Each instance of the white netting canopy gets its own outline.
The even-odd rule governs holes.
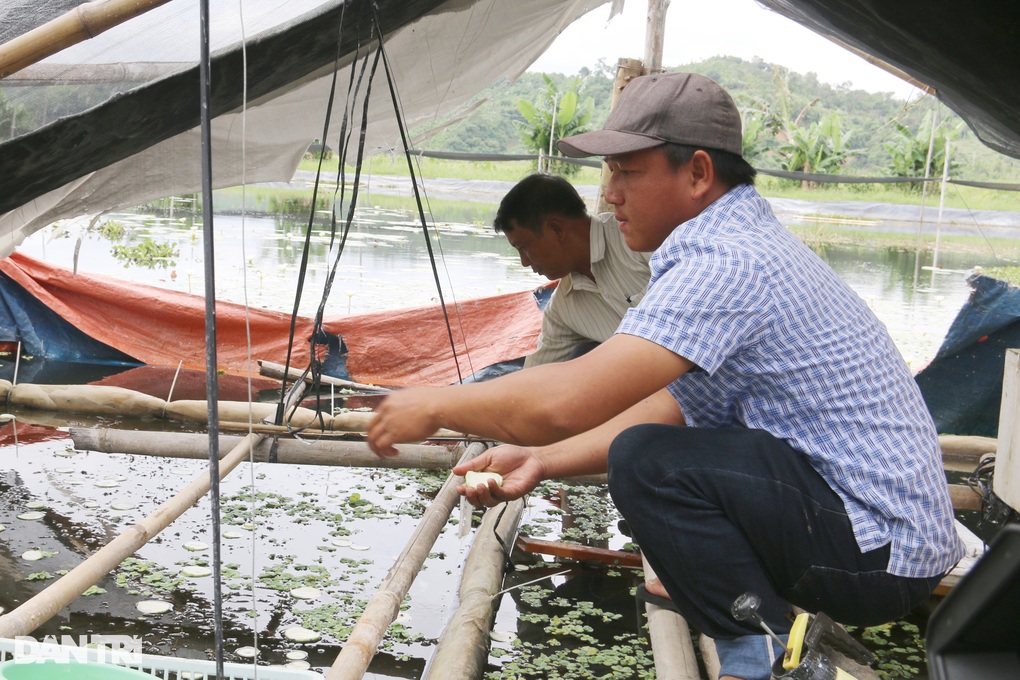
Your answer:
[[[335,100],[325,143],[335,146],[347,110],[349,130],[362,125],[362,103],[349,97],[352,67],[356,79],[375,46],[380,28],[407,128],[448,115],[492,83],[517,77],[546,49],[565,26],[607,0],[380,0],[374,16],[370,0],[211,0],[213,186],[290,180],[309,143],[322,138],[335,64],[339,64]],[[60,218],[99,213],[164,196],[199,191],[201,184],[199,117],[199,0],[171,0],[163,5],[0,80],[0,257],[11,252],[26,236]],[[366,123],[368,153],[400,147],[396,116],[382,64],[373,79]],[[1,40],[10,40],[79,4],[46,0],[15,0],[0,7]]]

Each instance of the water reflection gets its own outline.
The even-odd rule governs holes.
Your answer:
[[[355,314],[438,302],[437,275],[446,301],[531,289],[545,282],[543,278],[520,266],[515,250],[490,227],[495,205],[438,201],[432,204],[428,235],[436,260],[436,273],[428,259],[428,247],[413,204],[404,197],[372,196],[370,205],[356,210],[324,308],[327,314]],[[977,265],[995,265],[994,246],[960,253],[945,248],[939,257],[939,273],[931,273],[932,252],[923,252],[919,263],[911,248],[867,244],[879,240],[879,234],[862,231],[859,225],[813,225],[791,218],[791,226],[869,303],[890,331],[904,355],[915,370],[934,355],[947,328],[968,294],[964,272]],[[216,289],[220,299],[284,311],[293,310],[309,217],[272,213],[281,206],[271,201],[272,194],[253,190],[248,209],[266,211],[242,216],[229,201],[217,199],[220,210],[236,210],[215,217]],[[77,241],[81,235],[79,267],[93,273],[104,273],[198,295],[204,291],[203,232],[193,209],[166,209],[108,215],[126,227],[123,244],[134,244],[146,239],[175,245],[179,255],[168,267],[125,266],[111,254],[113,243],[93,230],[82,234],[74,228],[38,233],[20,248],[25,253],[72,269]],[[312,316],[324,297],[331,263],[339,250],[341,234],[331,234],[328,212],[315,214],[299,312]],[[900,231],[912,235],[917,226],[905,224]],[[920,286],[913,285],[918,272]]]
[[[0,521],[8,525],[0,567],[18,585],[0,593],[0,606],[10,607],[43,587],[49,579],[27,582],[17,555],[31,547],[47,547],[75,558],[156,505],[202,468],[200,461],[166,463],[157,459],[82,453],[72,464],[61,457],[66,442],[29,443],[24,428],[18,446],[0,440],[9,463],[0,483]],[[325,564],[335,578],[330,595],[348,604],[371,593],[415,526],[412,517],[351,517],[343,528],[368,547],[374,564],[370,574],[359,574],[361,554],[332,543],[337,527],[329,521],[356,494],[381,510],[400,512],[405,502],[394,495],[401,479],[391,472],[289,468],[261,464],[241,470],[223,484],[228,499],[250,485],[318,504],[315,517],[308,520],[269,510],[225,550],[227,563],[236,562],[240,574],[264,574],[282,561],[300,577]],[[940,253],[942,268],[920,290],[914,287],[915,255],[909,248],[839,245],[815,245],[816,251],[870,304],[914,367],[931,357],[968,292],[962,272],[987,261],[983,254]],[[329,313],[355,313],[427,303],[438,297],[422,231],[408,202],[374,196],[370,206],[356,212],[326,308]],[[274,214],[288,206],[267,203],[266,215],[221,214],[216,217],[217,295],[222,299],[287,311],[292,308],[308,219]],[[522,268],[512,248],[489,226],[494,205],[436,203],[430,232],[446,300],[535,288],[545,280]],[[187,292],[203,291],[202,233],[190,204],[158,213],[131,212],[110,216],[130,227],[125,243],[136,243],[147,237],[176,246],[180,256],[167,268],[126,267],[111,254],[111,241],[95,232],[82,234],[79,268]],[[203,655],[209,646],[208,587],[201,583],[175,599],[180,608],[161,621],[137,622],[131,597],[118,599],[114,608],[96,613],[100,600],[86,601],[40,631],[58,633],[62,624],[78,630],[145,632],[146,642],[164,653]],[[448,527],[411,593],[411,624],[425,639],[401,642],[393,653],[378,656],[373,672],[389,677],[417,677],[455,603],[456,571],[466,546]],[[277,659],[289,646],[273,635],[284,625],[295,623],[310,605],[282,608],[285,592],[265,580],[251,586],[236,575],[226,603],[230,648],[250,643],[249,619],[268,636],[267,658]],[[543,585],[569,601],[583,597],[598,609],[631,613],[631,575],[610,576],[580,568]],[[170,567],[191,559],[179,550],[182,541],[208,537],[209,502],[203,499],[162,537],[138,552],[142,558]],[[326,283],[332,236],[320,218],[312,234],[301,314],[313,314]],[[547,625],[517,613],[538,614],[540,609],[516,591],[502,600],[496,628],[514,631],[534,643],[548,637]],[[21,247],[26,254],[72,268],[78,230],[42,232]],[[116,492],[95,490],[94,479],[127,470],[132,474],[126,492],[143,507],[126,515],[110,512]],[[42,499],[59,523],[22,526],[15,516],[29,499]],[[336,638],[310,647],[313,666],[328,666],[336,654]],[[597,526],[595,545],[617,549],[625,540],[610,524]],[[561,534],[577,528],[577,516],[546,512]],[[609,632],[637,634],[637,622],[627,617]],[[534,572],[511,577],[509,583],[536,577]],[[579,507],[576,497],[557,511]],[[107,591],[125,594],[109,579]],[[920,266],[931,266],[931,255],[927,253]],[[57,471],[76,467],[72,475]]]

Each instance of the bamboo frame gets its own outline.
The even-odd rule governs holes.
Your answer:
[[[324,375],[319,378],[321,385],[330,385],[342,388],[379,394],[384,394],[393,391],[388,388],[346,380]],[[301,379],[305,371],[292,367],[287,372],[282,364],[261,360],[257,362],[260,368],[260,374],[268,377],[281,379],[285,376],[291,380]],[[311,378],[305,375],[304,380],[310,384]]]
[[[497,607],[495,595],[500,589],[505,571],[505,556],[496,535],[506,544],[510,544],[519,524],[526,503],[521,498],[507,503],[501,522],[499,521],[503,506],[490,507],[485,513],[463,567],[461,584],[458,593],[460,601],[459,606],[441,634],[437,648],[424,675],[424,680],[475,680],[483,676],[489,652],[491,631]]]
[[[463,482],[463,478],[451,474],[425,512],[413,535],[395,562],[383,584],[369,602],[326,676],[327,680],[358,680],[364,676],[389,626],[396,618],[400,605],[448,519],[459,500],[457,486]],[[460,461],[467,461],[485,451],[486,444],[474,443],[467,447]]]
[[[276,439],[276,454],[270,461],[270,440],[265,440],[253,448],[252,462],[356,467],[437,469],[450,469],[455,461],[450,449],[444,446],[404,444],[396,445],[400,456],[381,458],[370,451],[366,443],[357,441]],[[70,428],[69,432],[76,449],[108,453],[118,453],[173,458],[208,459],[208,436],[200,433],[178,433],[86,428]],[[228,450],[240,442],[242,437],[234,435],[221,435],[220,440],[221,450]]]
[[[0,617],[0,638],[11,638],[29,634],[73,601],[186,511],[209,491],[211,484],[210,472],[206,470],[152,513],[122,533],[65,575],[13,610]],[[242,461],[247,459],[250,451],[261,439],[260,435],[250,434],[221,459],[219,474],[220,480]]]
[[[684,618],[675,612],[645,602],[650,638],[657,680],[700,680],[700,673],[689,626]],[[657,576],[642,554],[645,582]]]
[[[75,44],[86,40],[159,6],[166,4],[170,0],[94,0],[83,4],[48,22],[11,40],[0,46],[0,79],[5,77]]]
[[[709,680],[716,680],[719,678],[721,666],[715,641],[714,639],[704,634],[698,635],[698,646],[706,670],[706,674]]]

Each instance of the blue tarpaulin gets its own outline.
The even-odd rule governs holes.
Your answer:
[[[973,291],[953,322],[934,360],[917,375],[916,379],[940,433],[997,437],[1006,349],[1020,347],[1020,288],[1003,281],[974,273],[966,280]]]

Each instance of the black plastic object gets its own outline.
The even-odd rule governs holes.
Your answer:
[[[1014,680],[1020,677],[1020,524],[1011,524],[1003,527],[991,542],[988,550],[946,597],[930,618],[926,638],[929,676],[934,680]]]

